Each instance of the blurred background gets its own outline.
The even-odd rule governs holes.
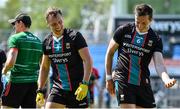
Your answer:
[[[104,60],[107,47],[110,39],[113,35],[114,30],[121,24],[134,21],[133,9],[136,4],[143,3],[147,3],[151,5],[154,9],[154,19],[151,26],[162,37],[164,46],[164,51],[165,64],[170,75],[179,81],[180,79],[180,6],[179,8],[180,0],[0,0],[0,43],[0,47],[6,51],[7,51],[7,39],[13,32],[12,26],[7,22],[9,18],[14,18],[15,15],[20,12],[26,12],[30,14],[32,18],[32,22],[31,31],[37,35],[42,41],[45,36],[49,31],[48,27],[46,23],[44,14],[46,10],[49,6],[55,6],[61,8],[63,13],[65,26],[67,28],[71,28],[75,29],[83,34],[89,46],[90,52],[94,62],[94,66],[99,72],[100,77],[97,83],[99,87],[95,87],[95,107],[107,107],[118,107],[117,105],[116,98],[109,96],[105,88],[104,74]],[[154,68],[153,63],[149,65],[151,72],[151,82],[157,105],[157,107],[164,107],[168,108],[176,107],[180,107],[180,86],[178,82],[175,86],[168,90],[164,87],[161,80],[157,75]],[[116,62],[117,53],[114,58],[114,64]]]

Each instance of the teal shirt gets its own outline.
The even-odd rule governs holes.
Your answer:
[[[15,34],[11,36],[10,37],[8,41],[8,47],[11,48],[16,48],[18,49],[18,53],[15,65],[13,67],[11,70],[10,81],[16,83],[26,83],[37,82],[39,69],[39,66],[42,54],[42,43],[39,38],[32,34],[33,33],[27,32],[21,32],[16,34]]]

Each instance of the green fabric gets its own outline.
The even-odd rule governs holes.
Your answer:
[[[23,83],[36,82],[38,77],[39,65],[42,54],[42,43],[39,39],[39,38],[33,35],[32,33],[28,32],[22,32],[15,34],[9,37],[8,44],[9,48],[17,48],[18,50],[18,54],[15,65],[14,66],[11,70],[11,72],[10,81],[16,83]]]

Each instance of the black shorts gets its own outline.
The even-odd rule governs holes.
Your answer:
[[[76,92],[72,91],[67,91],[60,89],[59,89],[55,87],[54,86],[51,90],[47,100],[48,102],[52,102],[65,105],[67,108],[87,108],[88,106],[88,100],[86,96],[83,100],[80,101],[76,100],[76,96],[73,94]]]
[[[11,82],[7,84],[5,90],[3,91],[2,100],[2,105],[5,106],[16,108],[19,108],[20,105],[22,108],[36,108],[36,95],[37,85],[36,81],[35,83],[11,83]]]
[[[115,86],[115,90],[118,103],[118,105],[125,103],[132,104],[137,104],[135,105],[140,106],[146,108],[151,108],[156,107],[154,96],[151,88],[150,84],[145,85],[141,86],[139,86],[127,83],[129,84],[125,85],[122,85],[120,82],[116,81],[114,82]]]

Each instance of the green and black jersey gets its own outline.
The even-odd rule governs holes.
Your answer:
[[[39,66],[42,54],[42,43],[39,38],[32,34],[33,33],[27,32],[22,32],[15,34],[9,37],[8,44],[9,48],[16,48],[18,49],[18,53],[15,65],[13,67],[11,70],[11,72],[10,81],[16,83],[25,83],[36,82],[38,77]]]

